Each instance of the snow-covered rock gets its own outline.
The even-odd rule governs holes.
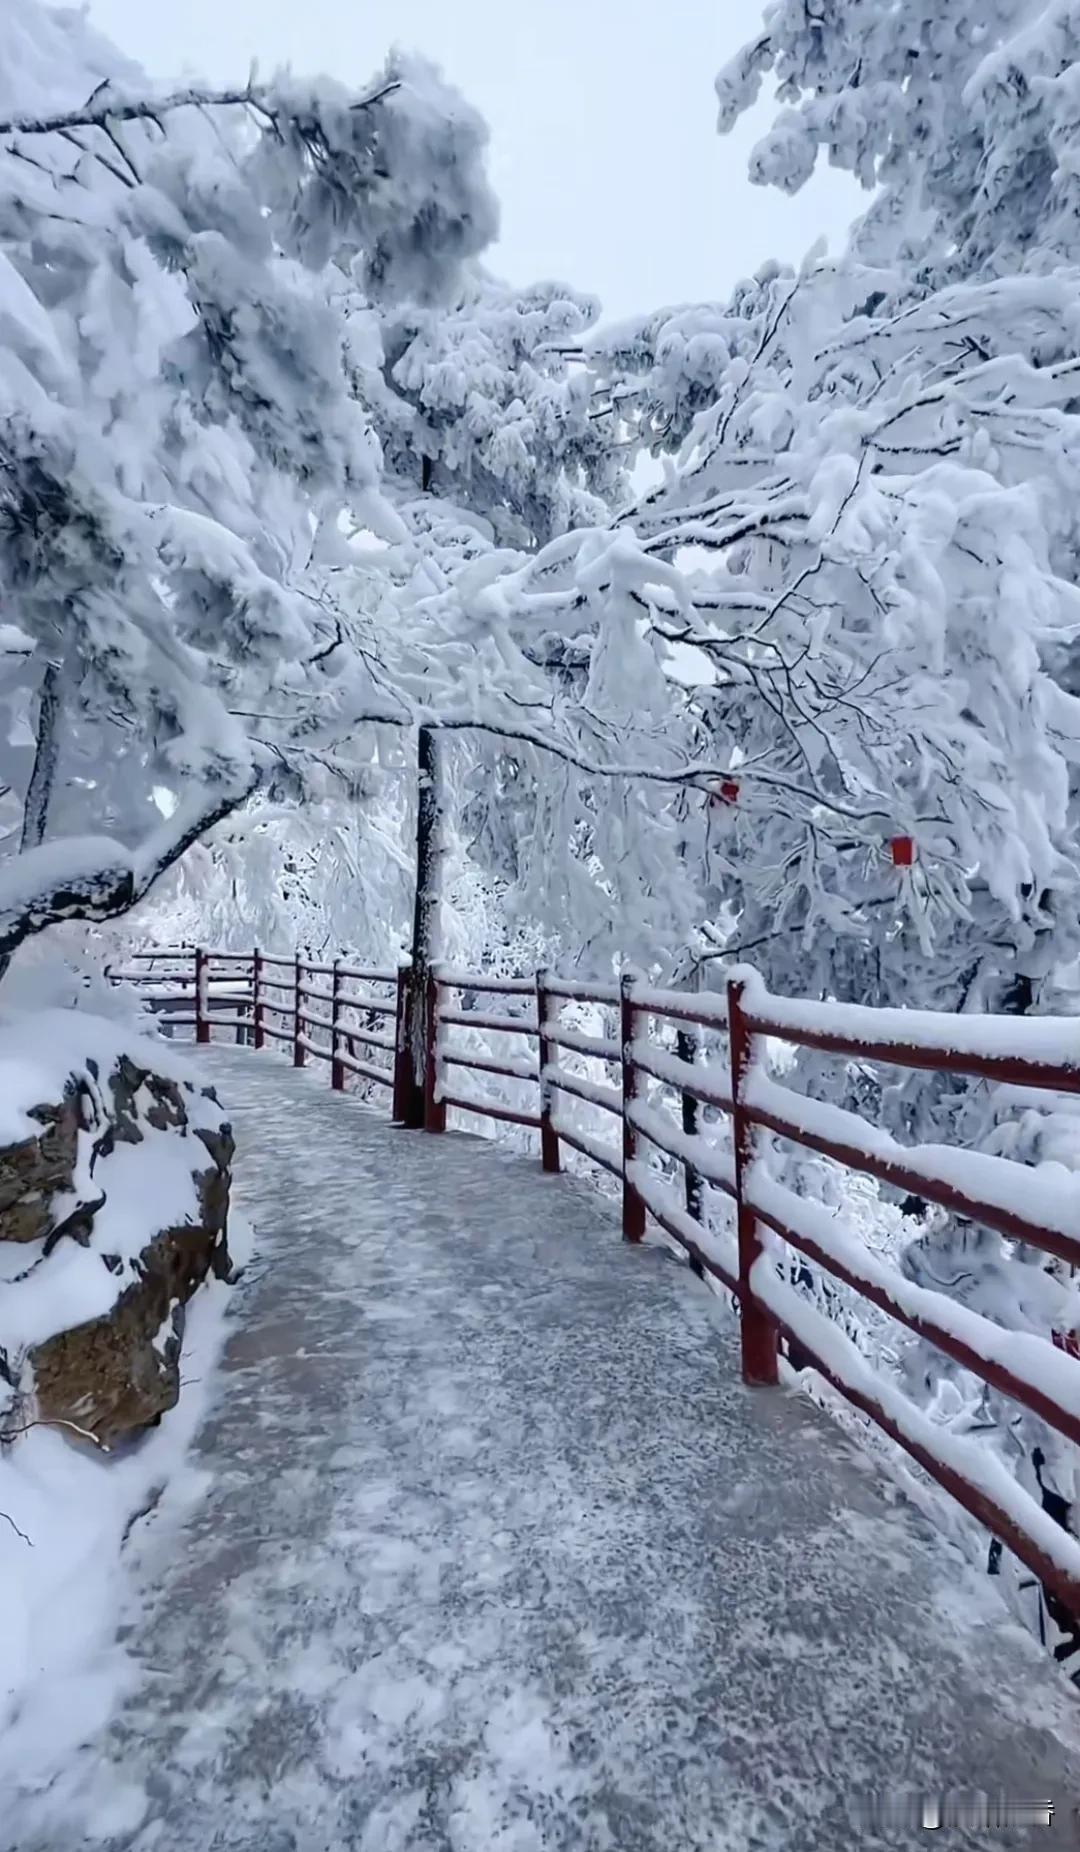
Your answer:
[[[81,1011],[48,1011],[19,1017],[0,1029],[0,1403],[8,1401],[0,1426],[11,1433],[41,1420],[83,1431],[104,1446],[155,1421],[177,1401],[185,1306],[207,1277],[228,1278],[231,1268],[226,1241],[232,1135],[212,1088],[202,1088],[160,1044]]]

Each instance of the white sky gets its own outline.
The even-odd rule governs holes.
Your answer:
[[[265,73],[286,62],[303,74],[324,71],[353,86],[366,83],[394,42],[432,57],[491,124],[491,173],[502,204],[502,239],[487,263],[516,284],[554,278],[600,295],[607,319],[682,301],[724,299],[733,283],[770,257],[796,261],[821,232],[836,250],[861,198],[847,177],[824,171],[793,200],[747,183],[746,156],[769,116],[766,102],[727,139],[716,135],[713,76],[759,23],[759,0],[561,0],[325,0],[89,0],[93,21],[156,76],[173,78],[193,72],[215,80],[244,78],[254,55]]]

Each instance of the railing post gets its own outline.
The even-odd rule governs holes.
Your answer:
[[[257,947],[253,953],[253,1010],[254,1044],[256,1051],[265,1047],[264,1006],[262,997],[263,956]]]
[[[331,1064],[331,1085],[333,1090],[343,1091],[345,1086],[345,1069],[340,1058],[339,1027],[340,1013],[340,959],[335,958],[333,962],[332,979],[331,1040],[332,1059]],[[355,1042],[352,1049],[355,1056]]]
[[[392,1119],[399,1125],[415,1128],[422,1119],[422,1114],[417,1114],[412,1053],[409,1045],[411,964],[405,960],[398,964],[396,995],[394,1077],[392,1101]]]
[[[247,1015],[248,1003],[242,998],[243,964],[237,966],[230,961],[231,968],[239,971],[236,986],[235,1019],[235,1045],[239,1047],[247,1045],[249,1034]]]
[[[439,1062],[439,980],[436,968],[430,968],[427,975],[425,1033],[424,1130],[440,1133],[446,1130],[446,1107],[438,1097],[439,1085],[441,1078]]]
[[[536,1001],[538,1032],[538,1070],[540,1109],[540,1132],[542,1168],[547,1173],[558,1173],[560,1169],[560,1153],[559,1138],[552,1119],[553,1088],[545,1078],[545,1070],[553,1063],[554,1049],[547,1037],[549,994],[546,987],[547,971],[539,969],[536,974]]]
[[[300,1068],[304,1066],[306,1057],[302,1043],[303,1023],[303,1000],[301,988],[304,968],[300,953],[298,950],[295,957],[294,974],[295,981],[294,1006],[293,1067]]]
[[[778,1381],[777,1327],[764,1308],[754,1298],[750,1271],[763,1251],[757,1219],[746,1201],[747,1174],[754,1159],[754,1127],[745,1109],[746,1085],[754,1058],[753,1038],[747,1026],[743,1005],[744,983],[735,977],[728,982],[728,1021],[732,1088],[741,1319],[742,1374],[745,1383],[758,1386],[775,1386]]]
[[[697,1222],[704,1223],[704,1185],[700,1174],[689,1160],[684,1160],[684,1187],[686,1212]],[[691,1137],[699,1136],[701,1110],[699,1101],[685,1087],[681,1092],[681,1121],[684,1134]],[[680,1026],[676,1036],[676,1052],[679,1060],[690,1066],[694,1065],[699,1045],[699,1032]],[[700,1259],[692,1253],[689,1258],[690,1269],[703,1279],[705,1270]]]
[[[197,1044],[206,1044],[210,1042],[210,1025],[208,1009],[207,982],[207,968],[208,960],[206,950],[200,947],[195,950],[195,1039]]]
[[[622,1198],[622,1224],[624,1240],[636,1243],[644,1239],[646,1212],[644,1200],[630,1179],[629,1168],[636,1158],[637,1138],[628,1112],[639,1093],[640,1073],[632,1057],[638,1012],[633,1001],[633,989],[638,977],[636,970],[626,970],[620,977],[620,1035],[623,1107],[622,1112],[623,1179]]]

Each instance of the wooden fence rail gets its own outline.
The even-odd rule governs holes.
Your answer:
[[[749,968],[731,970],[723,993],[693,994],[652,989],[631,971],[617,984],[575,982],[544,971],[515,978],[438,967],[425,975],[424,1046],[407,1046],[413,973],[303,956],[163,948],[133,953],[113,979],[135,985],[169,1027],[192,1027],[197,1044],[224,1028],[258,1048],[282,1044],[298,1067],[325,1062],[333,1089],[344,1090],[349,1074],[389,1092],[394,1120],[439,1134],[449,1109],[535,1131],[544,1171],[558,1172],[565,1145],[619,1181],[624,1238],[639,1243],[650,1219],[732,1295],[740,1313],[743,1378],[755,1387],[776,1385],[782,1352],[818,1374],[878,1425],[1022,1560],[1073,1616],[1080,1616],[1080,1546],[985,1447],[937,1427],[892,1381],[875,1372],[837,1322],[791,1282],[790,1249],[1073,1442],[1080,1445],[1080,1361],[1073,1333],[1040,1334],[1009,1329],[937,1291],[920,1287],[870,1249],[830,1206],[789,1189],[771,1173],[769,1157],[779,1140],[924,1198],[1080,1269],[1080,1180],[1071,1173],[942,1146],[904,1147],[858,1115],[803,1095],[770,1074],[762,1052],[768,1040],[857,1062],[970,1075],[1020,1088],[1080,1093],[1080,1024],[1072,1019],[974,1017],[775,999]],[[490,1078],[535,1090],[528,1106],[483,1091]],[[712,1192],[731,1200],[730,1228],[711,1225]],[[566,1112],[567,1100],[593,1115],[589,1128]]]

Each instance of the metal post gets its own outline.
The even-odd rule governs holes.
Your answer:
[[[754,1158],[754,1126],[745,1109],[745,1087],[754,1059],[753,1038],[748,1029],[743,1006],[744,983],[738,978],[728,982],[728,1021],[732,1086],[741,1320],[742,1375],[747,1385],[774,1386],[778,1383],[777,1327],[765,1309],[754,1298],[751,1277],[752,1268],[763,1251],[757,1219],[746,1201],[747,1174]]]
[[[425,1078],[424,1093],[424,1128],[430,1132],[443,1133],[446,1123],[446,1106],[438,1097],[440,1079],[439,1054],[439,981],[436,969],[428,971],[426,998],[424,1069]]]
[[[687,1159],[684,1163],[684,1190],[686,1211],[697,1222],[704,1223],[704,1185],[700,1173]],[[696,1097],[684,1088],[681,1092],[681,1119],[683,1132],[688,1136],[698,1136],[700,1132],[701,1106]],[[676,1036],[676,1051],[678,1059],[691,1066],[695,1063],[699,1045],[699,1032],[680,1026]],[[690,1269],[700,1277],[704,1277],[704,1268],[700,1259],[692,1253],[689,1258]]]
[[[622,1223],[624,1240],[636,1243],[643,1239],[645,1231],[646,1209],[644,1201],[629,1177],[629,1168],[636,1158],[637,1138],[628,1112],[639,1092],[640,1074],[633,1060],[633,1050],[638,1012],[633,1004],[633,989],[638,973],[628,970],[620,976],[620,1031],[623,1113],[623,1168]]]
[[[332,1052],[331,1069],[331,1085],[333,1090],[343,1091],[345,1086],[345,1069],[340,1058],[339,1023],[340,1015],[340,960],[333,960],[332,985],[331,1045]],[[355,1042],[352,1049],[355,1056]]]
[[[555,1056],[554,1046],[547,1038],[549,995],[546,986],[547,971],[538,970],[536,974],[536,1000],[538,1031],[538,1068],[540,1111],[541,1168],[547,1173],[558,1173],[560,1169],[560,1153],[559,1138],[552,1119],[553,1088],[545,1078],[546,1069],[553,1064]]]
[[[207,969],[208,959],[206,951],[202,948],[197,948],[195,952],[195,1039],[198,1044],[207,1044],[211,1039],[207,991]]]
[[[305,1066],[306,1052],[302,1045],[303,1023],[303,1008],[302,983],[304,968],[300,954],[298,950],[295,957],[294,974],[295,982],[294,1007],[293,1064],[296,1069]]]
[[[412,964],[402,961],[398,966],[396,996],[394,1077],[392,1103],[392,1116],[395,1123],[415,1129],[422,1120],[422,1113],[419,1119],[415,1110],[417,1096],[414,1084],[412,1052],[408,1041],[410,1017],[409,995],[412,978]]]
[[[253,954],[253,1005],[254,1045],[256,1050],[262,1049],[265,1045],[264,1012],[265,1006],[262,1000],[263,957],[257,947]]]

